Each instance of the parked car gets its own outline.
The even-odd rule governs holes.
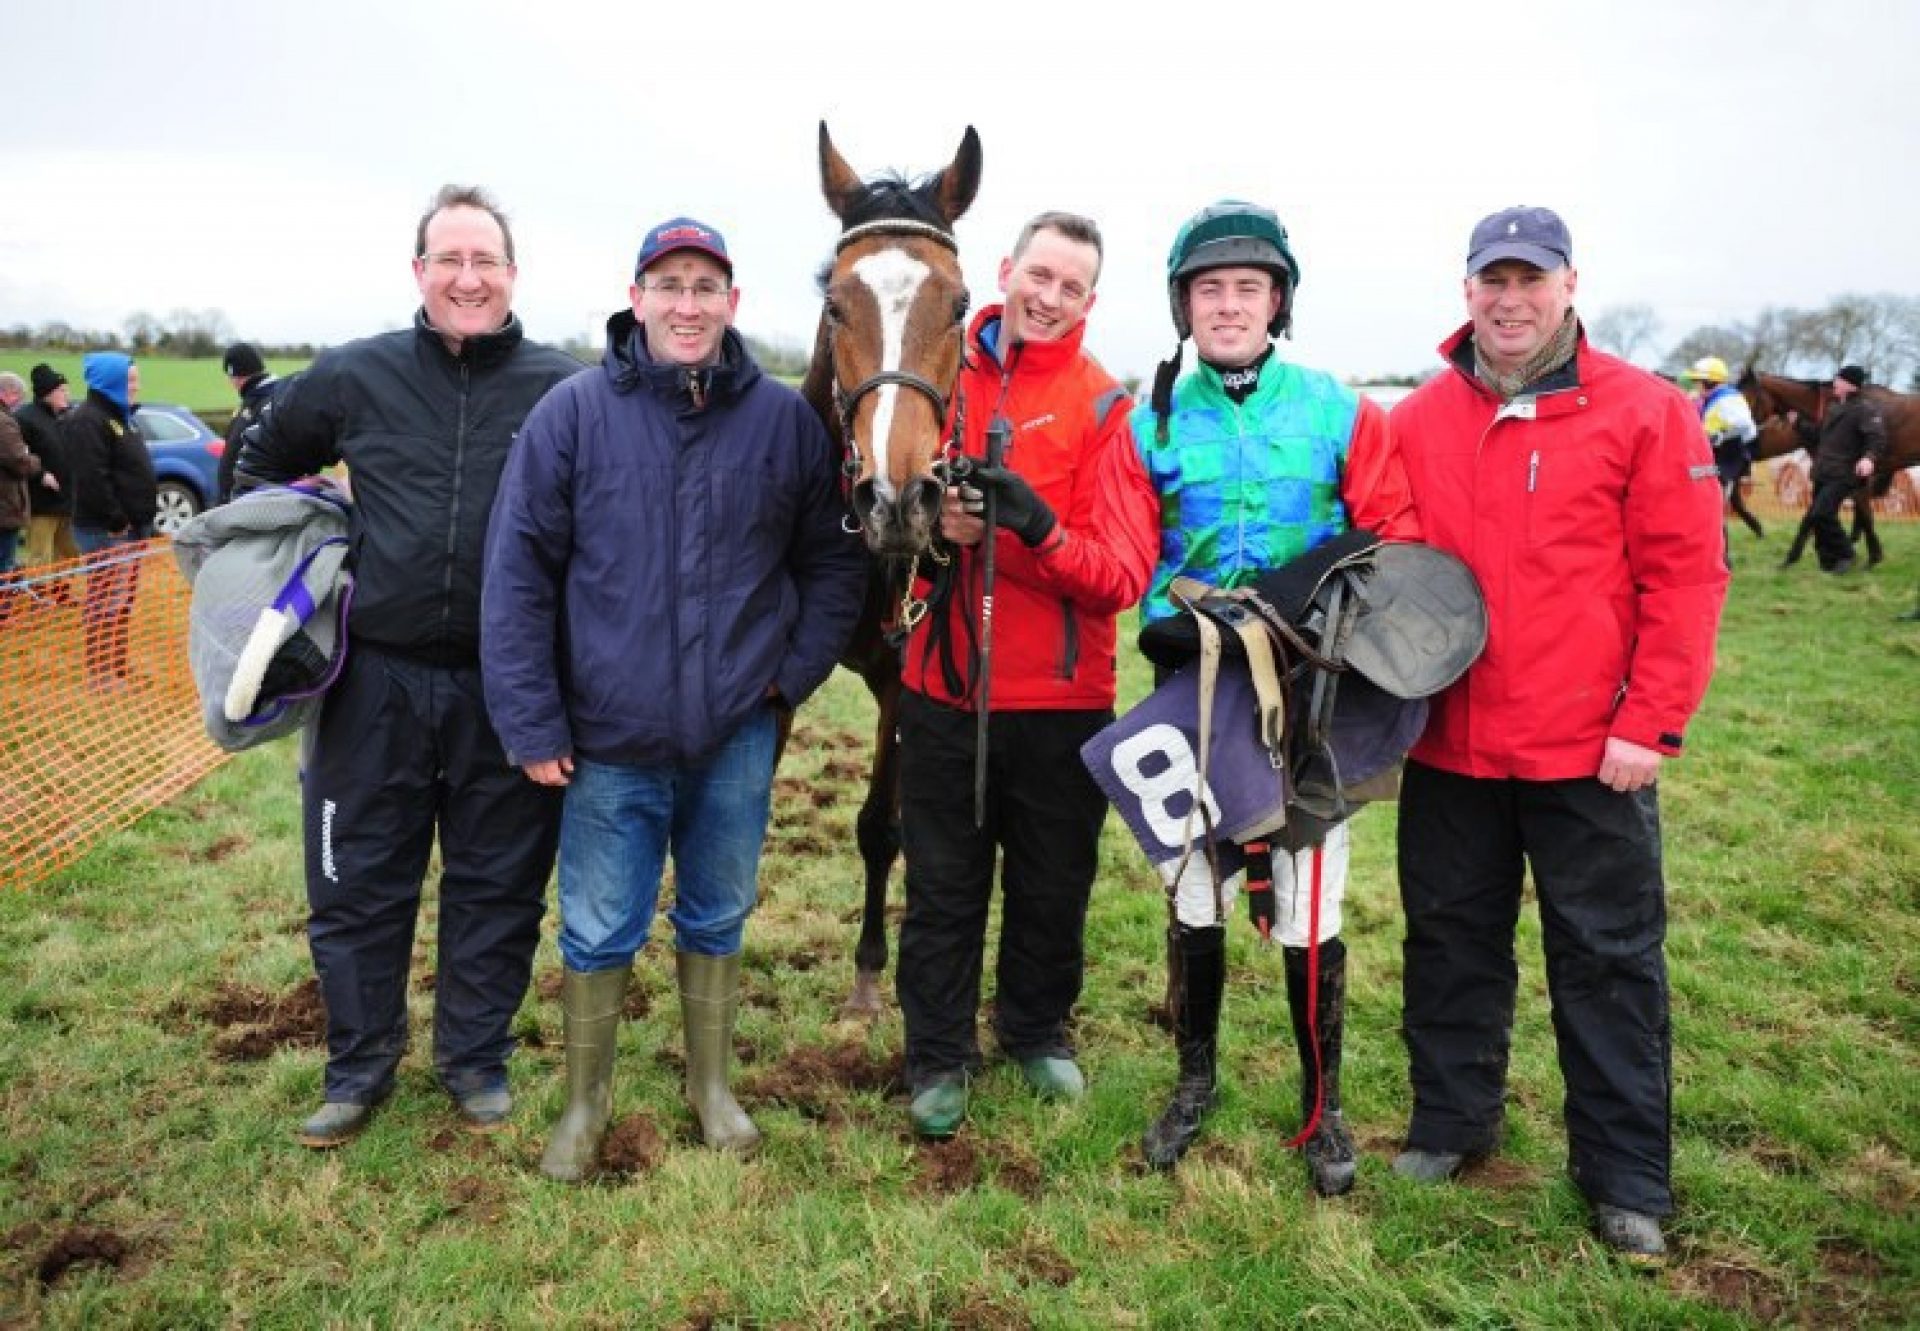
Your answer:
[[[158,482],[158,503],[154,529],[159,533],[169,535],[214,503],[218,490],[217,471],[225,441],[190,410],[179,405],[147,402],[136,406],[136,422],[148,444]]]

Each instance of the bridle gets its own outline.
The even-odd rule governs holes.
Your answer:
[[[933,406],[939,421],[947,420],[949,396],[925,377],[903,370],[881,370],[863,380],[850,390],[843,390],[836,374],[832,386],[834,403],[841,422],[845,451],[842,467],[844,487],[848,492],[865,468],[854,431],[854,417],[860,402],[869,393],[889,385],[910,389],[926,397]],[[932,224],[906,219],[883,219],[854,226],[842,233],[834,250],[837,256],[857,241],[876,235],[911,236],[932,240],[958,256],[957,241],[950,233]],[[829,339],[834,334],[829,323]]]

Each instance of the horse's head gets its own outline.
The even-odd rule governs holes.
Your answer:
[[[951,227],[975,199],[983,161],[977,133],[969,127],[949,165],[914,183],[892,173],[865,183],[836,150],[823,121],[818,135],[822,193],[844,226],[833,257],[822,272],[823,311],[805,392],[845,447],[850,500],[871,550],[885,556],[910,556],[927,551],[936,529],[944,483],[938,471],[948,404],[962,359],[968,296]]]

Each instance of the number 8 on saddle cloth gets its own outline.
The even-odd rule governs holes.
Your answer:
[[[1222,878],[1240,867],[1242,843],[1266,839],[1295,850],[1318,843],[1365,802],[1395,796],[1401,762],[1426,723],[1427,698],[1460,678],[1485,645],[1485,604],[1470,571],[1452,556],[1419,544],[1384,544],[1367,531],[1337,537],[1242,590],[1224,590],[1178,579],[1173,590],[1187,612],[1147,626],[1140,647],[1157,666],[1175,671],[1151,696],[1083,746],[1082,759],[1163,877],[1201,846]]]

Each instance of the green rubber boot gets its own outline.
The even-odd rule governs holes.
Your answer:
[[[677,971],[682,1002],[686,1049],[686,1098],[699,1120],[704,1141],[710,1148],[742,1154],[752,1153],[762,1136],[733,1096],[728,1082],[740,981],[741,955],[711,956],[677,952]]]
[[[542,1173],[562,1182],[580,1182],[594,1165],[612,1113],[612,1075],[618,1028],[631,967],[593,972],[564,971],[563,982],[563,1012],[569,1101],[553,1132],[541,1162]]]

